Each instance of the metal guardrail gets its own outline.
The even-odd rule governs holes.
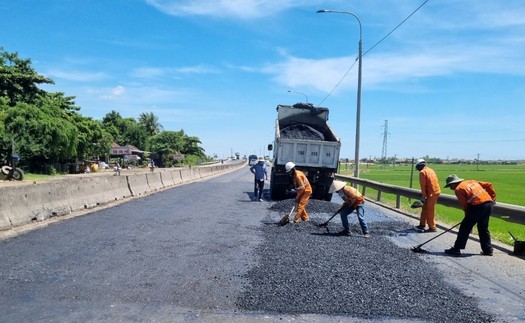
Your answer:
[[[362,186],[361,192],[364,196],[367,188],[373,189],[377,191],[376,201],[381,201],[382,193],[388,193],[396,196],[395,208],[400,209],[401,205],[401,197],[404,197],[412,199],[421,199],[421,194],[420,190],[382,183],[372,181],[355,177],[336,174],[335,178],[341,180]],[[509,204],[497,202],[494,206],[492,217],[493,216],[509,222],[525,225],[525,207]],[[456,196],[442,193],[438,200],[438,204],[459,209],[461,208],[457,200]]]

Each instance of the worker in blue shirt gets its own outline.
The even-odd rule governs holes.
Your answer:
[[[265,162],[263,158],[259,158],[258,162],[254,165],[250,167],[250,171],[254,174],[254,201],[258,200],[262,202],[262,195],[264,187],[265,180],[268,180],[268,176]]]

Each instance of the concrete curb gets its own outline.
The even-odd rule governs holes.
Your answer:
[[[227,165],[164,169],[149,173],[132,174],[120,176],[88,176],[73,177],[60,180],[37,183],[27,185],[0,187],[0,231],[5,231],[35,222],[41,222],[54,217],[67,215],[74,212],[91,209],[125,199],[144,196],[165,189],[216,175],[243,167],[246,163],[227,164]]]

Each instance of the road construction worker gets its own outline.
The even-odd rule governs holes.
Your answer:
[[[263,202],[262,197],[265,181],[268,180],[268,176],[265,162],[263,158],[259,158],[258,162],[250,167],[250,171],[254,174],[254,194],[253,201],[258,201],[256,200]]]
[[[285,170],[288,175],[292,178],[293,183],[296,193],[295,203],[297,206],[297,212],[294,218],[293,223],[297,223],[301,221],[309,221],[309,215],[307,214],[306,207],[308,203],[310,197],[312,193],[312,188],[307,178],[303,172],[296,170],[294,162],[287,162],[285,165]]]
[[[419,181],[421,189],[421,202],[423,203],[420,218],[420,222],[416,229],[420,230],[424,230],[424,232],[436,232],[435,209],[439,196],[441,192],[438,179],[436,173],[429,167],[424,159],[418,159],[416,163],[416,168],[419,172]],[[425,230],[426,225],[428,225],[428,229]]]
[[[461,253],[460,249],[465,249],[468,238],[474,225],[477,224],[480,245],[482,250],[481,255],[492,256],[493,252],[491,241],[490,233],[488,229],[489,225],[489,219],[496,200],[496,193],[492,184],[493,183],[474,180],[466,180],[459,178],[457,175],[453,174],[447,177],[445,187],[449,187],[454,191],[459,203],[464,210],[465,216],[461,223],[456,241],[453,247],[444,251],[447,254],[459,256]]]
[[[347,186],[346,182],[334,180],[331,185],[329,189],[329,193],[336,193],[343,199],[343,203],[339,211],[340,213],[341,221],[343,226],[343,230],[339,232],[339,235],[350,235],[348,217],[352,212],[356,211],[357,216],[363,235],[368,238],[369,236],[369,232],[367,224],[364,219],[364,198],[360,192],[355,188],[351,186]]]

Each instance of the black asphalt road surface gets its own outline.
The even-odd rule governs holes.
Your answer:
[[[365,320],[395,322],[488,322],[496,320],[480,308],[475,300],[454,287],[428,262],[424,262],[417,254],[394,245],[389,239],[410,225],[390,218],[379,207],[366,203],[365,210],[372,237],[368,239],[362,237],[355,215],[351,215],[352,235],[345,237],[334,234],[341,229],[338,215],[325,229],[316,225],[325,222],[340,204],[313,201],[310,210],[311,222],[278,226],[278,221],[291,209],[292,201],[272,202],[252,202],[253,178],[247,166],[239,170],[205,181],[180,186],[122,204],[64,221],[0,242],[0,322],[240,322],[253,321],[354,322]]]

